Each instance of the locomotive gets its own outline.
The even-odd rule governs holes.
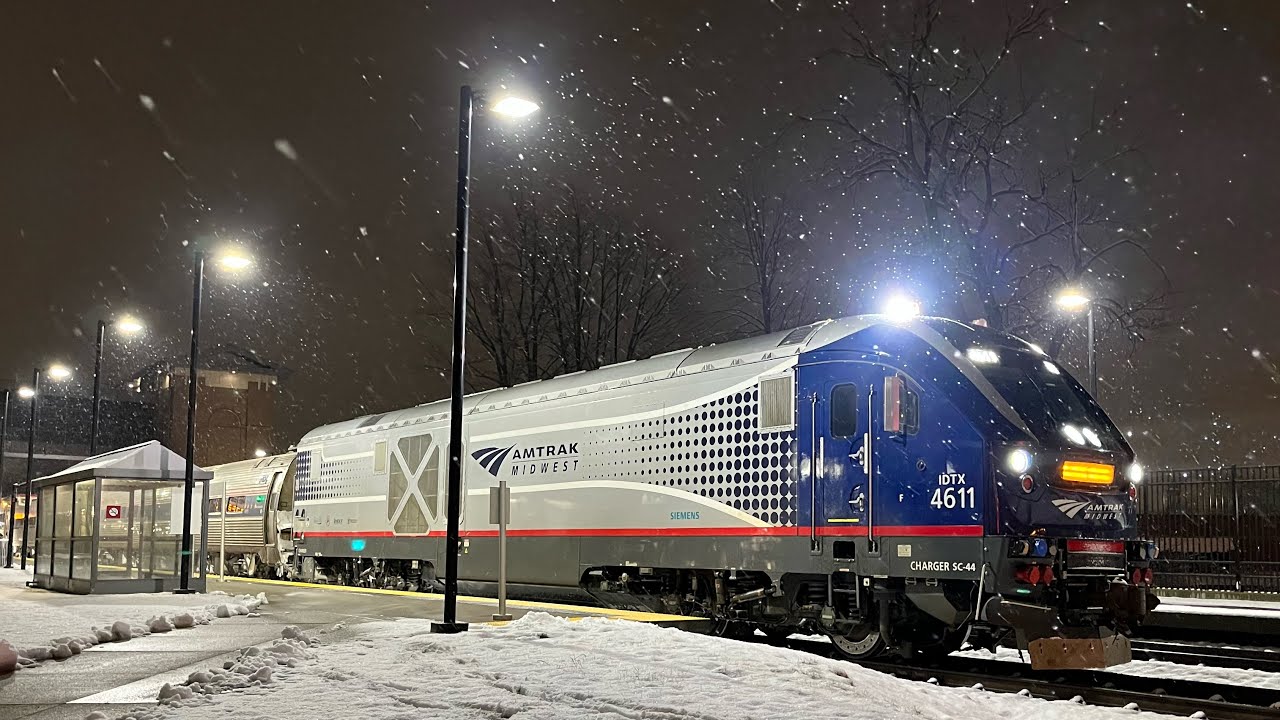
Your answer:
[[[980,648],[1016,642],[1036,667],[1100,667],[1130,660],[1127,632],[1155,607],[1151,566],[1159,548],[1137,536],[1135,499],[1142,472],[1126,439],[1086,390],[1040,348],[1019,338],[947,319],[858,315],[740,341],[668,353],[466,397],[460,579],[464,592],[489,592],[497,578],[497,532],[488,522],[488,490],[507,479],[511,497],[507,580],[514,596],[587,598],[609,607],[708,617],[724,635],[823,633],[848,658],[945,654],[967,642]],[[275,558],[257,566],[312,581],[430,590],[438,588],[444,544],[449,405],[448,400],[319,427],[302,437],[292,454],[266,460],[281,471],[267,479],[261,536]],[[211,517],[210,549],[217,547],[218,519]]]

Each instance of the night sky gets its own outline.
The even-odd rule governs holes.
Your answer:
[[[893,241],[893,189],[854,198],[810,175],[830,149],[794,121],[870,81],[844,64],[812,58],[840,41],[841,9],[806,2],[496,1],[482,2],[5,3],[0,8],[0,307],[0,375],[26,379],[33,364],[60,360],[78,368],[77,392],[87,392],[97,319],[130,312],[152,326],[146,338],[112,346],[104,378],[113,389],[156,358],[186,362],[191,242],[213,249],[235,242],[259,259],[251,274],[235,277],[209,272],[203,345],[237,344],[286,369],[276,451],[318,424],[447,396],[448,333],[430,318],[448,296],[452,245],[457,93],[463,82],[497,95],[508,88],[537,98],[545,111],[521,122],[478,118],[473,208],[500,207],[515,188],[538,192],[568,182],[655,230],[682,253],[705,293],[688,298],[694,312],[733,303],[731,274],[710,266],[715,250],[704,231],[735,168],[755,151],[781,143],[794,150],[779,171],[806,200],[818,270],[839,283],[833,314],[872,311],[886,288],[905,279],[882,276],[876,249]],[[1280,152],[1280,2],[1072,2],[1054,14],[1054,28],[1016,56],[1026,83],[1044,94],[1032,125],[1047,147],[1097,105],[1124,108],[1115,133],[1140,148],[1118,205],[1150,231],[1150,250],[1169,273],[1174,310],[1169,324],[1136,347],[1112,337],[1101,352],[1102,401],[1154,465],[1280,462],[1280,249],[1273,226],[1279,195],[1273,171]],[[1005,2],[945,3],[956,37],[979,44],[1005,17]],[[1064,361],[1079,369],[1080,336],[1072,335]],[[1153,268],[1133,266],[1133,283],[1152,283]],[[672,347],[698,345],[698,337],[678,337]]]

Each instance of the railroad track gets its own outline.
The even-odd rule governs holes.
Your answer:
[[[1156,640],[1136,640],[1132,641],[1134,660],[1154,660],[1189,665],[1202,665],[1216,667],[1246,669],[1280,673],[1280,652],[1272,649],[1247,647],[1226,647]]]
[[[1098,670],[1034,671],[1024,665],[1002,661],[948,656],[941,662],[922,664],[905,661],[859,661],[860,666],[904,678],[955,687],[981,687],[990,691],[1021,693],[1044,699],[1073,701],[1104,706],[1133,706],[1141,710],[1187,716],[1200,713],[1209,720],[1280,720],[1280,691],[1253,687],[1116,674]],[[784,645],[793,649],[836,658],[831,644],[817,641],[790,639]]]

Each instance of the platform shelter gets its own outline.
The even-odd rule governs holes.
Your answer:
[[[185,459],[153,441],[94,456],[61,472],[35,480],[32,488],[38,499],[33,586],[72,593],[122,593],[174,591],[179,588],[179,570],[185,491]],[[193,560],[189,588],[195,592],[204,592],[207,524],[205,501],[212,472],[196,467],[192,507]]]

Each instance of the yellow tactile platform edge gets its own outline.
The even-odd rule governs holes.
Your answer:
[[[571,613],[581,616],[588,615],[650,623],[699,622],[705,618],[573,605],[543,602],[508,600],[508,607],[536,610],[552,610]],[[279,586],[410,597],[425,599],[442,599],[440,594],[411,591],[371,588],[242,577],[227,577],[217,582],[240,582]],[[458,595],[458,602],[496,606],[498,601],[494,598]],[[216,576],[208,575],[207,581],[216,581]]]

